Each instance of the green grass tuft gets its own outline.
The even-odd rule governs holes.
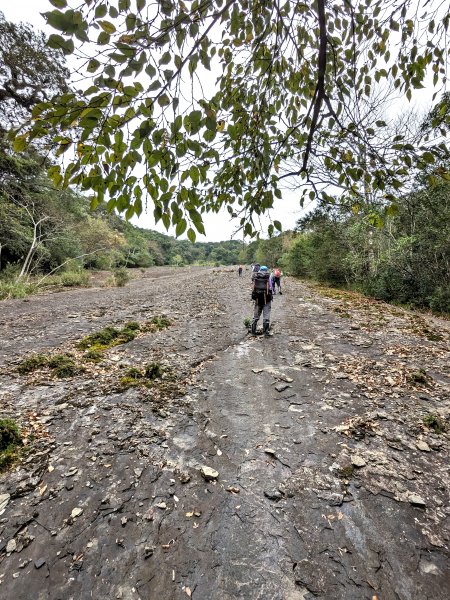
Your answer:
[[[65,378],[72,377],[82,372],[83,368],[77,366],[74,360],[72,355],[68,354],[63,354],[61,355],[55,355],[49,359],[48,364],[57,378]]]
[[[34,284],[26,282],[20,282],[0,281],[0,300],[17,299],[24,298],[36,292],[37,288]]]
[[[33,371],[44,367],[48,365],[48,357],[43,354],[35,354],[25,359],[21,362],[17,368],[17,371],[22,375],[24,375],[33,372]]]
[[[433,430],[435,434],[440,434],[444,433],[447,429],[446,423],[443,418],[435,414],[429,413],[423,418],[423,422],[428,428]]]
[[[154,316],[151,320],[147,321],[143,327],[143,331],[153,332],[162,330],[172,325],[172,321],[164,315]]]
[[[152,362],[145,367],[145,373],[144,375],[146,379],[154,380],[162,377],[162,370],[160,365],[157,363]]]
[[[15,421],[11,419],[0,419],[0,472],[2,472],[12,465],[19,456],[19,449],[22,445],[22,441],[19,429]]]
[[[51,356],[40,354],[36,354],[23,360],[16,369],[21,375],[25,375],[42,368],[49,368],[56,377],[63,378],[72,377],[84,371],[84,369],[76,365],[73,355],[69,354],[59,354]]]

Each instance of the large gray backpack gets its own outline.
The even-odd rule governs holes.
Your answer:
[[[268,287],[269,278],[270,276],[268,271],[260,271],[255,274],[254,275],[254,290],[257,292],[267,291]]]

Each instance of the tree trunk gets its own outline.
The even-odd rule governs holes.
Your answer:
[[[25,277],[28,274],[31,262],[37,243],[37,231],[38,223],[34,223],[33,239],[30,248],[24,262],[20,273],[18,277],[18,281]]]

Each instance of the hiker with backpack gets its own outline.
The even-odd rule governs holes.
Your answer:
[[[269,336],[270,335],[270,322],[271,304],[273,296],[273,290],[268,269],[267,266],[260,266],[259,270],[253,272],[252,277],[253,288],[252,293],[252,298],[255,302],[254,315],[252,322],[251,331],[252,335],[256,335],[257,324],[262,312],[263,316],[263,329],[264,335]]]
[[[273,281],[273,286],[274,294],[276,294],[276,290],[278,287],[279,294],[282,295],[281,286],[281,281],[282,273],[280,269],[276,267],[273,270],[273,275],[272,273]]]
[[[238,276],[241,277],[243,272],[243,265],[239,265],[238,272]]]

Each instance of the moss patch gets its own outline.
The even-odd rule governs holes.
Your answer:
[[[354,466],[350,464],[337,469],[337,473],[338,477],[344,479],[349,479],[353,476],[354,470]]]
[[[44,368],[50,369],[53,375],[59,378],[63,378],[72,377],[84,371],[83,367],[78,367],[75,362],[73,355],[69,354],[46,355],[42,354],[37,354],[23,360],[16,369],[22,376]]]
[[[78,367],[74,361],[73,356],[69,354],[59,354],[51,357],[48,362],[48,365],[56,377],[63,378],[72,377],[84,371],[83,367]]]
[[[171,325],[171,321],[164,316],[154,316],[150,321],[141,325],[135,321],[128,322],[120,329],[116,328],[112,326],[108,326],[97,332],[92,333],[84,338],[77,344],[77,348],[83,350],[87,350],[94,353],[86,358],[94,357],[95,361],[99,357],[98,353],[115,346],[130,342],[136,337],[139,332],[145,332],[161,330]]]
[[[134,367],[127,369],[126,373],[120,380],[120,384],[122,388],[127,388],[137,386],[142,386],[149,387],[152,382],[163,377],[164,371],[163,367],[158,363],[152,362],[145,366],[142,370]]]
[[[0,419],[0,473],[13,464],[19,455],[19,450],[22,445],[22,441],[19,429],[15,421],[11,419]]]
[[[172,321],[164,315],[155,316],[144,324],[142,327],[142,331],[151,332],[159,331],[164,329],[172,325]]]
[[[433,430],[437,434],[441,434],[445,432],[447,428],[445,421],[440,416],[435,414],[429,413],[423,418],[423,422],[428,428]]]
[[[426,385],[429,381],[429,377],[424,369],[418,369],[418,370],[411,373],[408,377],[411,383],[416,384]]]
[[[43,354],[35,354],[25,359],[21,362],[17,368],[17,371],[22,375],[30,373],[36,370],[47,366],[48,362],[48,356]]]

